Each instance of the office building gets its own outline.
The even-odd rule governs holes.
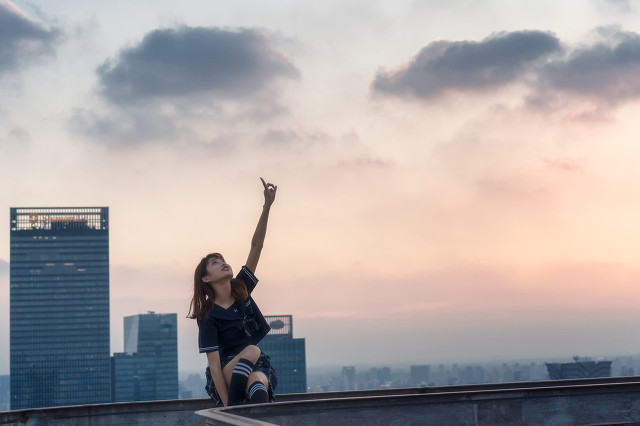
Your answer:
[[[114,402],[156,400],[177,399],[179,390],[178,379],[177,332],[177,314],[157,314],[153,311],[145,314],[124,317],[124,352],[114,354],[112,361],[112,398]]]
[[[10,410],[10,375],[2,375],[0,378],[0,411],[6,411]]]
[[[15,409],[110,402],[111,394],[110,378],[109,293],[109,241],[108,208],[10,208],[10,358],[11,408]]]
[[[265,316],[266,321],[270,324],[271,330],[258,345],[264,353],[270,356],[271,363],[278,377],[278,383],[275,394],[298,393],[305,393],[307,388],[305,338],[293,338],[292,315],[281,315],[279,316]]]
[[[576,358],[574,363],[545,363],[549,375],[549,379],[553,380],[570,379],[609,377],[611,376],[611,361],[599,361],[597,362],[588,360],[580,361]]]

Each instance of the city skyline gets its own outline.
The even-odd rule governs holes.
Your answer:
[[[505,0],[410,0],[394,2],[331,1],[310,5],[288,0],[271,5],[245,1],[196,3],[121,1],[99,4],[68,0],[34,2],[0,0],[0,86],[0,201],[0,220],[8,221],[10,206],[99,205],[110,206],[111,352],[123,352],[122,317],[149,311],[178,313],[179,370],[196,371],[207,362],[197,349],[197,325],[187,317],[195,265],[208,252],[221,252],[237,273],[244,263],[262,204],[261,176],[279,186],[257,275],[255,298],[265,316],[287,311],[296,319],[296,334],[306,339],[307,366],[393,363],[417,364],[451,360],[639,353],[635,327],[639,320],[640,274],[635,246],[640,205],[634,196],[640,186],[637,113],[640,106],[640,3],[635,0],[580,0],[528,2]],[[9,228],[0,229],[0,343],[0,375],[9,373]]]

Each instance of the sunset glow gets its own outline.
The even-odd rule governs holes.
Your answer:
[[[148,311],[178,313],[180,370],[198,370],[207,362],[197,352],[195,322],[186,318],[194,268],[205,253],[221,252],[237,273],[245,261],[262,204],[261,176],[279,186],[256,276],[261,280],[254,295],[265,315],[293,314],[295,337],[306,337],[308,366],[447,361],[445,360],[588,356],[638,353],[637,324],[640,319],[639,198],[640,3],[635,1],[587,0],[526,2],[449,0],[384,2],[339,1],[315,3],[189,2],[158,1],[151,10],[144,2],[94,3],[52,0],[40,5],[19,1],[0,3],[0,70],[0,197],[3,201],[0,255],[0,374],[9,370],[9,206],[110,206],[111,299],[111,350],[122,350],[122,317]]]

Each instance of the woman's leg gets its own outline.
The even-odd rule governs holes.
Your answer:
[[[263,372],[259,371],[253,371],[249,376],[247,384],[247,393],[249,398],[249,403],[253,404],[256,403],[265,403],[269,402],[269,393],[268,395],[269,383],[267,377]]]
[[[228,406],[236,405],[242,403],[246,398],[246,390],[249,377],[253,371],[254,366],[260,355],[261,351],[256,345],[249,345],[228,363],[223,370],[223,375],[227,383],[229,383]]]

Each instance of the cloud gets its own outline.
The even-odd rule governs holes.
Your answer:
[[[448,91],[468,91],[481,90],[503,86],[516,81],[535,63],[547,59],[553,54],[562,51],[559,39],[553,33],[538,31],[497,32],[479,42],[471,41],[435,41],[423,48],[410,62],[391,71],[382,70],[378,72],[373,83],[373,89],[379,93],[403,97],[407,96],[423,99],[434,98]]]
[[[633,7],[634,0],[596,0],[597,5],[603,8],[607,9],[611,9],[617,12],[630,12]]]
[[[55,55],[54,44],[60,37],[61,31],[55,28],[49,29],[30,19],[16,6],[8,0],[3,0],[0,4],[0,74],[11,71],[45,57]]]
[[[320,131],[315,131],[300,129],[296,130],[291,128],[275,129],[267,129],[259,138],[260,144],[267,147],[291,147],[295,145],[303,144],[306,146],[317,143],[326,142],[329,138],[328,132]]]
[[[0,131],[0,155],[7,157],[11,157],[22,153],[26,153],[32,141],[31,135],[25,128],[18,126],[10,127],[6,133]]]
[[[219,99],[248,99],[270,88],[278,79],[296,79],[301,75],[296,67],[275,47],[266,33],[253,29],[226,30],[217,28],[191,27],[184,26],[174,29],[159,29],[148,33],[138,45],[121,50],[115,59],[107,60],[97,71],[105,98],[117,105],[189,96],[211,95]]]
[[[137,142],[153,140],[160,141],[175,140],[180,137],[193,134],[187,129],[179,129],[173,117],[154,112],[133,110],[124,111],[116,110],[106,114],[99,114],[89,109],[78,109],[71,115],[70,126],[73,131],[89,136],[95,139],[112,145],[121,146],[129,145]]]
[[[334,167],[338,169],[360,172],[365,169],[387,169],[394,166],[394,162],[388,159],[366,156],[358,156],[360,157],[349,158],[340,160],[335,163]]]
[[[563,111],[567,117],[592,122],[610,118],[611,111],[619,104],[640,99],[640,34],[623,30],[616,26],[596,28],[592,33],[591,42],[572,46],[565,45],[551,33],[538,31],[501,32],[490,36],[480,42],[460,41],[436,41],[423,48],[410,62],[392,71],[378,71],[372,85],[372,90],[378,93],[404,98],[416,98],[426,101],[432,101],[449,92],[470,93],[489,89],[497,90],[511,83],[520,83],[524,87],[523,104],[530,109],[544,114]]]
[[[543,161],[547,168],[552,169],[558,170],[564,172],[579,172],[583,171],[583,166],[580,161],[572,159],[566,158],[548,158]]]
[[[598,32],[602,39],[591,45],[575,48],[566,57],[548,63],[540,70],[536,90],[545,96],[552,97],[559,92],[582,98],[589,98],[598,102],[610,105],[615,105],[640,96],[640,35],[630,32],[626,32],[613,28],[599,28]]]
[[[509,176],[507,177],[487,177],[476,180],[476,186],[478,190],[483,197],[487,197],[504,198],[521,201],[532,200],[537,200],[550,194],[550,190],[543,185],[528,181],[525,177],[517,176]]]
[[[152,142],[184,143],[220,146],[221,141],[228,149],[229,134],[237,133],[237,128],[245,128],[247,122],[257,123],[266,122],[290,112],[281,100],[282,83],[299,78],[301,73],[276,46],[278,38],[256,29],[227,30],[218,28],[181,26],[176,28],[154,30],[146,34],[139,43],[122,49],[115,57],[107,60],[96,70],[102,102],[96,105],[77,109],[70,118],[69,125],[73,131],[94,140],[114,146],[136,145]],[[213,124],[219,130],[211,143],[210,130]],[[264,131],[258,127],[257,132]]]

